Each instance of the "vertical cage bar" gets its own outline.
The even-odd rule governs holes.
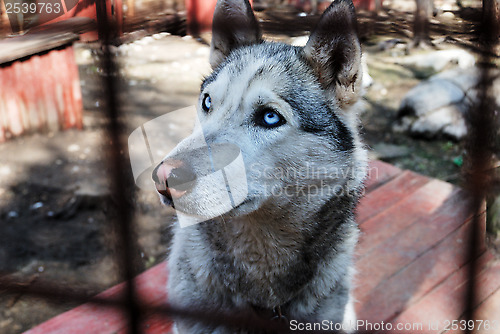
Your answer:
[[[495,151],[496,123],[495,109],[496,103],[493,88],[495,75],[492,71],[495,67],[493,59],[496,54],[496,48],[498,41],[498,35],[491,36],[492,29],[497,23],[493,22],[490,13],[483,11],[483,19],[477,28],[479,47],[479,60],[478,65],[480,72],[479,81],[477,85],[477,98],[467,114],[468,134],[465,145],[466,151],[465,175],[466,187],[473,197],[473,210],[474,214],[472,234],[468,248],[472,261],[469,272],[469,279],[466,294],[466,308],[464,316],[465,321],[474,320],[474,309],[477,305],[480,286],[476,280],[477,276],[481,270],[479,261],[477,260],[478,250],[481,243],[481,239],[486,237],[480,232],[482,220],[480,214],[485,204],[486,197],[491,189],[491,185],[494,178],[494,170],[492,166],[492,159]],[[473,327],[467,326],[466,333],[474,332]]]
[[[140,309],[136,295],[136,288],[133,281],[136,250],[137,249],[132,226],[132,207],[130,200],[132,195],[131,186],[124,180],[128,180],[125,170],[128,163],[124,157],[125,145],[122,140],[123,134],[123,127],[119,120],[120,112],[116,77],[119,72],[110,49],[112,39],[116,30],[108,15],[106,0],[96,0],[96,10],[99,39],[101,43],[103,53],[100,64],[104,74],[102,78],[106,103],[105,108],[108,116],[107,133],[110,142],[109,151],[107,157],[111,181],[111,191],[116,201],[116,215],[113,220],[113,228],[118,233],[115,247],[118,252],[117,259],[121,273],[126,282],[125,297],[126,313],[129,323],[129,333],[136,334],[140,333],[139,329]]]

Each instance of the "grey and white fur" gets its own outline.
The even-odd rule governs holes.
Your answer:
[[[174,227],[174,235],[168,263],[169,272],[168,295],[170,304],[191,309],[208,308],[225,312],[251,312],[279,308],[288,319],[304,322],[319,322],[326,320],[344,325],[348,333],[355,319],[351,293],[353,253],[358,240],[358,231],[354,211],[362,192],[367,166],[367,156],[359,135],[358,115],[362,83],[361,49],[356,33],[356,18],[351,0],[337,0],[325,11],[304,48],[264,41],[248,0],[218,0],[214,16],[210,60],[214,72],[203,81],[197,108],[201,126],[175,148],[154,171],[153,176],[163,202],[170,205],[174,198],[176,208],[187,207],[193,215],[213,211],[216,205],[210,201],[214,184],[196,179],[196,173],[202,160],[196,152],[197,138],[203,136],[208,146],[225,142],[238,147],[245,162],[247,195],[244,201],[233,209],[207,221],[186,228]],[[176,330],[180,333],[247,333],[245,329],[208,326],[186,319],[176,319]],[[170,181],[175,178],[189,181],[189,188],[177,189]]]

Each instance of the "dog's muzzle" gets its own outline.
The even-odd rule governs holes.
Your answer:
[[[176,160],[164,160],[153,170],[152,177],[158,193],[166,197],[170,201],[181,197],[192,188],[196,180],[196,176],[189,167],[185,165],[182,161]]]

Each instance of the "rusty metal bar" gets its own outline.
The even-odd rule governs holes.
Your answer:
[[[123,152],[127,152],[126,145],[123,141],[124,129],[119,119],[120,115],[120,106],[117,91],[116,76],[119,70],[110,49],[112,39],[117,28],[112,24],[107,12],[105,0],[96,0],[96,9],[98,29],[98,33],[102,48],[101,66],[105,75],[101,77],[105,96],[105,109],[108,117],[107,132],[110,142],[107,154],[111,183],[111,192],[117,204],[113,225],[118,237],[115,246],[117,253],[117,260],[122,275],[126,282],[126,293],[125,300],[126,311],[129,323],[129,333],[136,334],[140,333],[139,327],[142,311],[138,303],[136,295],[136,288],[133,281],[135,275],[134,268],[136,262],[137,247],[133,231],[133,206],[130,202],[133,195],[133,189],[128,182],[123,181],[128,179],[125,171],[128,164]]]
[[[498,35],[491,36],[491,29],[496,23],[491,21],[493,18],[483,11],[483,19],[477,31],[479,44],[479,58],[478,66],[480,70],[480,77],[477,88],[478,94],[475,105],[471,106],[467,115],[468,134],[465,145],[466,151],[466,159],[464,167],[466,185],[466,189],[473,197],[473,210],[476,214],[473,219],[473,225],[472,234],[468,248],[472,261],[469,272],[469,278],[466,295],[466,310],[464,316],[465,321],[474,320],[474,310],[478,303],[477,297],[480,289],[476,280],[477,276],[481,270],[477,257],[481,241],[485,237],[481,232],[481,222],[480,213],[484,207],[486,198],[491,190],[495,175],[492,166],[492,161],[496,148],[496,141],[497,125],[495,111],[496,103],[492,88],[495,77],[491,70],[495,67],[493,60],[498,42]],[[475,330],[468,326],[465,333],[471,333]]]

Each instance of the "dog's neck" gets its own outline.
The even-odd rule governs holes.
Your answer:
[[[317,266],[335,250],[328,246],[338,237],[339,228],[343,228],[346,220],[352,220],[352,210],[335,210],[340,205],[347,206],[339,201],[352,201],[352,198],[333,198],[316,212],[316,217],[310,216],[305,220],[298,220],[289,210],[277,209],[273,212],[260,210],[245,216],[226,219],[220,217],[195,226],[199,234],[211,251],[212,272],[217,273],[220,280],[231,295],[237,295],[238,300],[245,301],[250,305],[256,305],[268,311],[278,306],[282,306],[295,297],[300,290],[312,277],[317,270]],[[262,291],[263,287],[267,287],[267,291]]]

